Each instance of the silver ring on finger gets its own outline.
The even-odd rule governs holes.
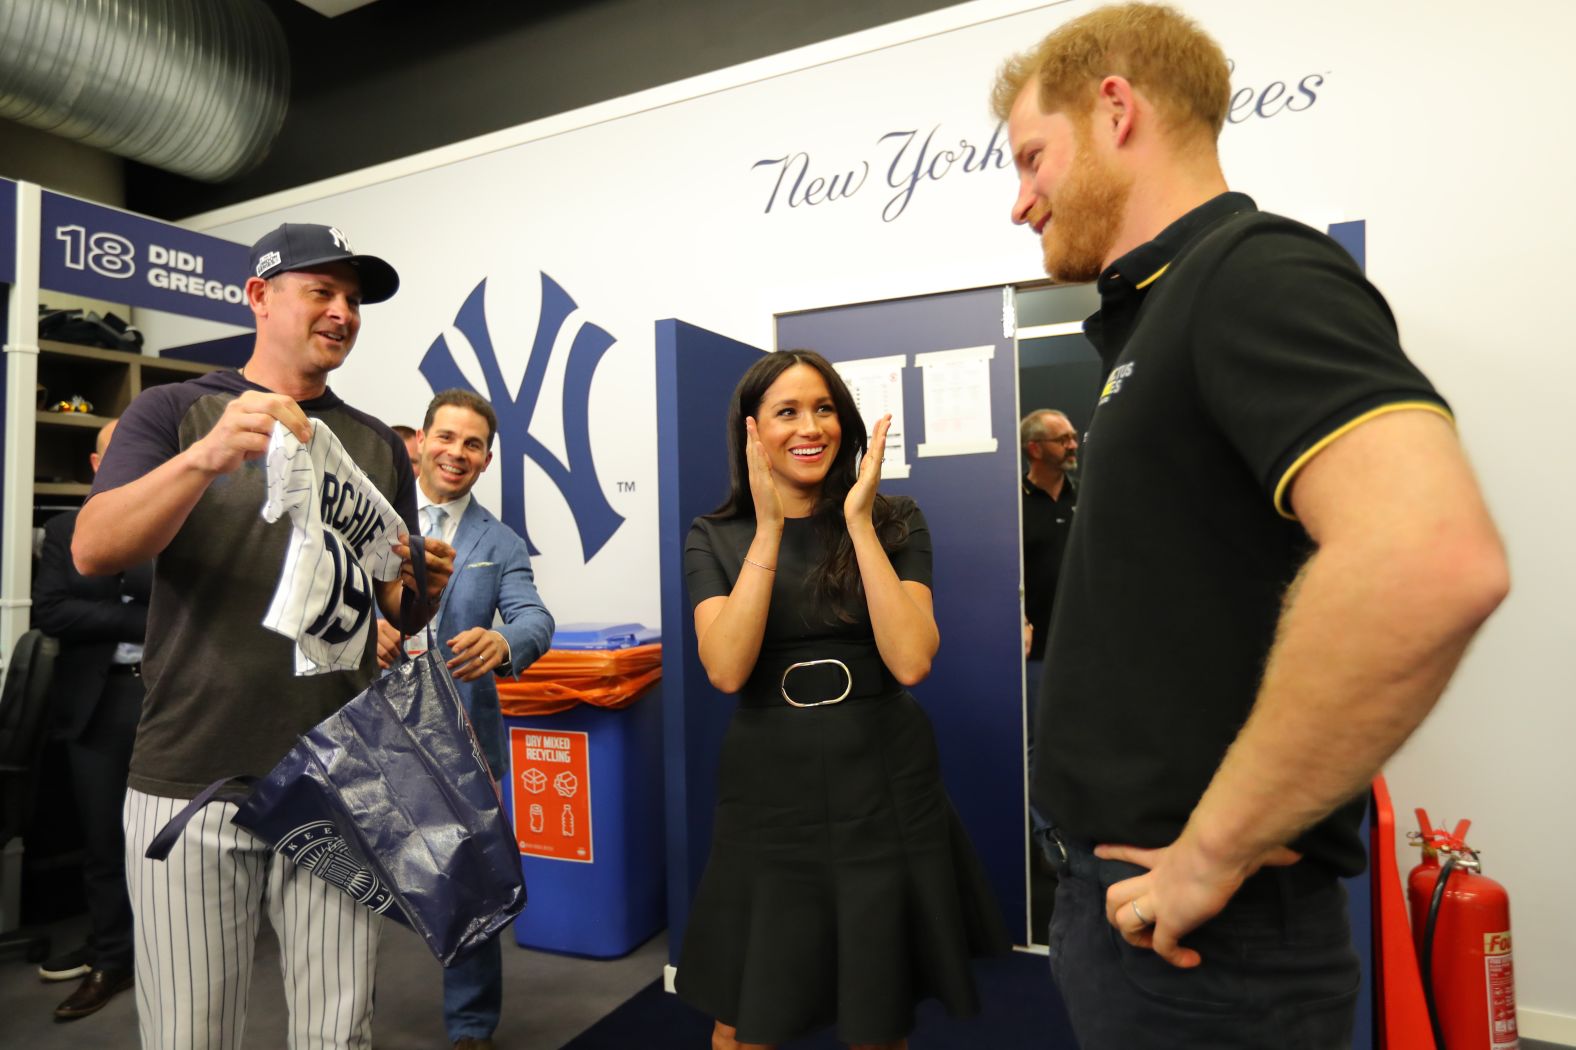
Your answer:
[[[1153,920],[1143,914],[1139,907],[1136,898],[1130,904],[1134,914],[1139,920],[1142,927],[1147,927],[1153,925]]]

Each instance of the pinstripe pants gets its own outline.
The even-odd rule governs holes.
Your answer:
[[[235,1050],[241,1046],[251,980],[255,939],[264,906],[280,943],[290,1050],[369,1049],[376,955],[383,919],[271,850],[264,841],[229,822],[236,805],[216,800],[194,816],[164,862],[144,858],[148,841],[186,802],[128,789],[123,810],[127,853],[126,872],[135,921],[135,976],[141,1044],[144,1050]]]

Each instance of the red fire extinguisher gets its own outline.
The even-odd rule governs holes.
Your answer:
[[[1519,1047],[1515,1002],[1508,892],[1498,882],[1482,875],[1478,855],[1464,840],[1471,821],[1462,820],[1451,834],[1432,827],[1425,810],[1418,808],[1420,831],[1409,836],[1423,848],[1423,859],[1409,874],[1408,887],[1413,933],[1437,1050],[1515,1050]]]

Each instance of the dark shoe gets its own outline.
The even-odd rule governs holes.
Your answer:
[[[493,1040],[489,1038],[464,1037],[453,1042],[453,1050],[495,1050]]]
[[[68,1021],[87,1016],[103,1008],[115,995],[132,987],[134,982],[133,973],[129,971],[111,971],[95,969],[82,981],[77,990],[54,1010],[55,1021]]]
[[[46,982],[59,982],[85,976],[91,972],[91,951],[86,944],[70,951],[59,954],[43,962],[38,968],[39,977]]]

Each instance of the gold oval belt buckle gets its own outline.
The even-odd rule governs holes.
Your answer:
[[[839,703],[849,696],[852,686],[852,675],[846,664],[834,658],[798,662],[791,665],[783,672],[780,688],[783,698],[789,705],[801,708],[808,708]],[[844,672],[846,683],[842,693],[835,698],[807,703],[795,700],[789,693],[786,686],[788,675],[797,669],[829,664],[839,666]]]

